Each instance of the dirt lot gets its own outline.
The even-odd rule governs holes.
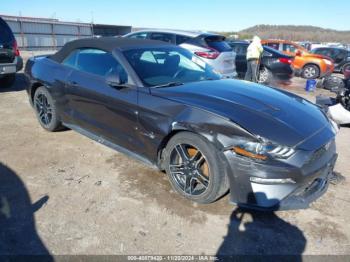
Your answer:
[[[24,87],[24,76],[20,74],[13,89],[0,89],[0,190],[0,229],[0,252],[10,246],[15,250],[28,253],[75,254],[201,254],[214,255],[218,253],[241,254],[328,254],[350,255],[350,197],[349,190],[350,128],[342,128],[337,138],[339,158],[335,169],[348,179],[337,186],[331,185],[328,192],[307,210],[270,213],[243,212],[228,203],[228,196],[211,205],[197,205],[182,198],[172,190],[165,175],[106,147],[92,141],[73,131],[50,133],[43,130],[39,125],[29,104]],[[307,94],[301,89],[305,81],[298,79],[283,87],[313,100],[316,94]]]

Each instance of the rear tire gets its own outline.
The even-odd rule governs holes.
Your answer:
[[[310,65],[305,65],[302,71],[302,77],[306,79],[316,79],[320,77],[320,70],[318,66],[317,65],[309,64]]]
[[[229,188],[229,181],[224,169],[224,162],[219,158],[220,153],[212,144],[200,136],[189,132],[181,132],[172,137],[168,143],[165,150],[165,168],[171,184],[176,192],[190,200],[200,203],[211,203],[215,201],[225,194]]]
[[[15,74],[11,74],[7,75],[0,79],[0,88],[8,88],[12,87],[15,81]]]
[[[62,127],[57,111],[56,107],[54,103],[51,95],[48,90],[44,87],[39,87],[35,92],[33,102],[37,118],[41,126],[46,130],[52,132],[62,129]]]
[[[272,72],[268,69],[266,67],[262,67],[261,69],[260,67],[259,76],[258,83],[266,85],[271,83],[273,78]]]

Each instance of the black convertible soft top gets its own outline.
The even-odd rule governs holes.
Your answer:
[[[115,37],[103,37],[101,38],[87,38],[76,40],[69,42],[62,47],[59,51],[50,57],[54,61],[61,63],[73,50],[83,48],[93,48],[100,49],[107,52],[111,52],[117,48],[122,49],[139,48],[153,46],[168,46],[172,44],[164,42],[145,39],[138,39]]]

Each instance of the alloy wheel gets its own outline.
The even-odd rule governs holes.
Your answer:
[[[306,67],[304,70],[304,75],[307,79],[311,79],[316,77],[317,73],[317,72],[316,68],[312,67]]]
[[[47,97],[43,94],[40,94],[36,97],[35,102],[35,107],[41,123],[46,126],[50,124],[52,119],[52,108],[48,101]]]
[[[198,149],[191,145],[185,144],[177,144],[173,149],[170,155],[170,174],[178,187],[187,195],[197,196],[203,194],[207,189],[209,185],[210,181],[210,172],[208,163],[204,155]]]
[[[258,81],[259,83],[263,83],[267,82],[268,78],[268,70],[266,68],[262,68],[264,69],[261,69],[259,73],[259,77]]]

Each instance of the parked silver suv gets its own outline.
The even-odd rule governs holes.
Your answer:
[[[237,76],[235,61],[236,54],[225,40],[225,36],[209,33],[170,30],[169,30],[145,30],[129,33],[123,37],[158,40],[168,42],[178,45],[190,51],[195,54],[211,66],[225,78],[232,78]]]

